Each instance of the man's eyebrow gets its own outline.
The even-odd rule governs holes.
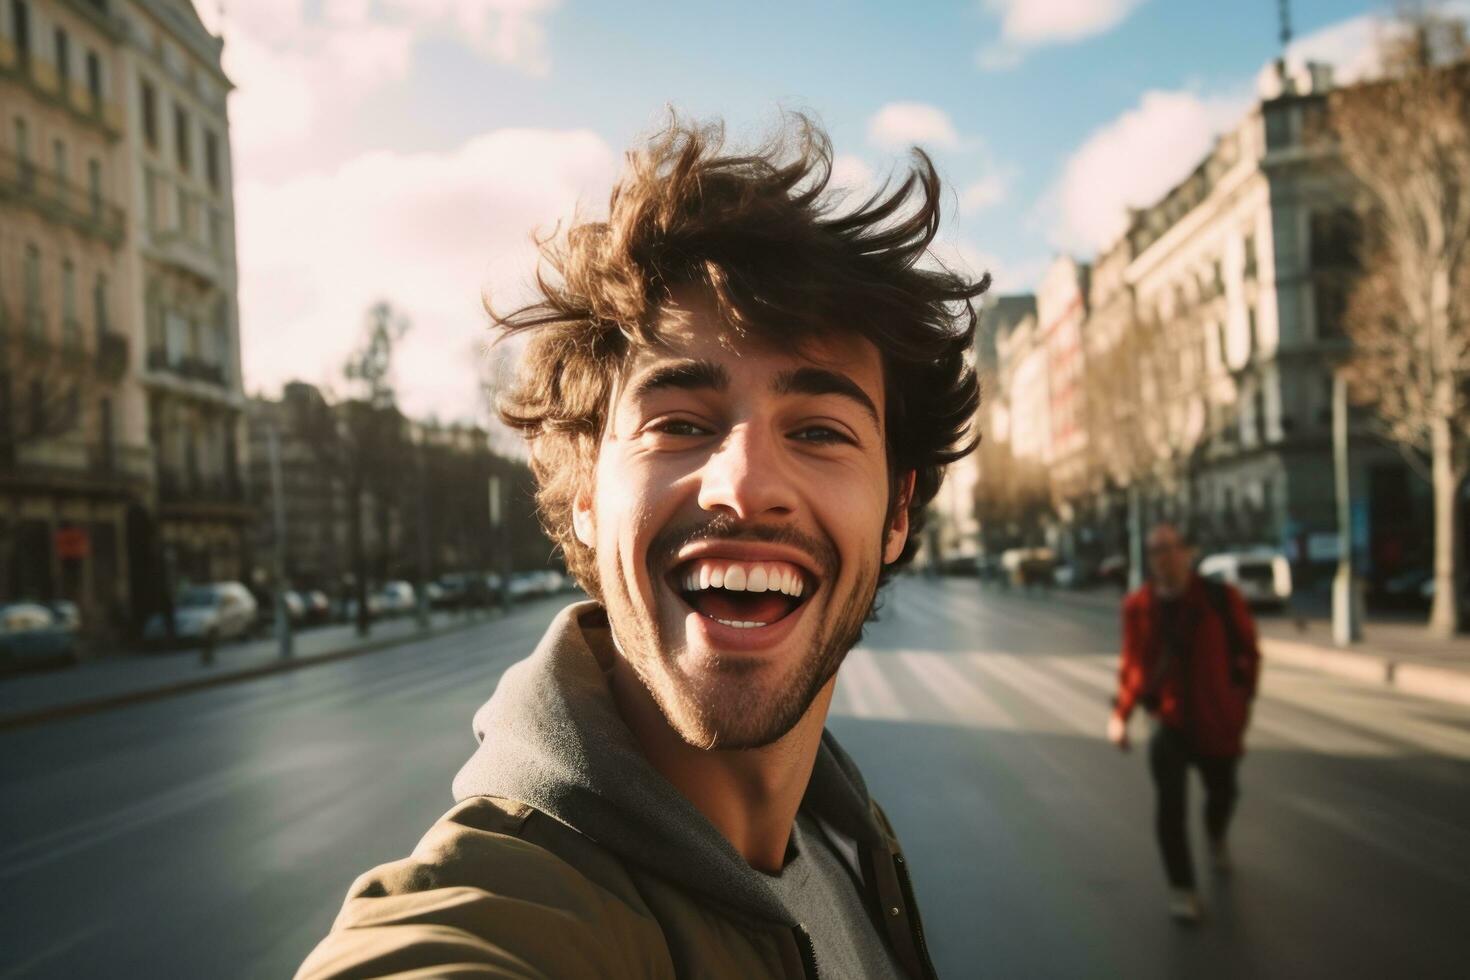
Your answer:
[[[814,367],[804,367],[779,373],[773,381],[773,389],[777,394],[836,395],[850,399],[863,408],[877,426],[882,429],[877,407],[867,393],[849,377],[836,371]]]
[[[656,365],[634,379],[628,388],[632,397],[643,397],[659,390],[670,389],[691,390],[706,389],[721,391],[728,389],[731,380],[724,367],[708,361],[690,359]]]

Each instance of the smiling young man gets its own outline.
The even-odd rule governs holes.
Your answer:
[[[922,152],[906,181],[850,208],[827,188],[832,152],[824,134],[798,117],[776,141],[752,155],[725,155],[719,129],[674,125],[631,156],[604,223],[580,224],[550,247],[540,301],[499,320],[509,332],[530,335],[517,389],[501,404],[502,416],[528,436],[544,522],[591,599],[562,611],[533,655],[509,670],[474,722],[481,745],[454,782],[458,805],[436,824],[409,858],[370,871],[355,882],[331,933],[304,963],[298,976],[733,977],[921,977],[933,975],[905,862],[892,831],[852,763],[824,728],[838,669],[871,614],[880,585],[913,553],[917,527],[947,464],[969,450],[979,388],[969,362],[979,284],[923,262],[938,226],[940,182]]]

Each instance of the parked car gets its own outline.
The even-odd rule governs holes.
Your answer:
[[[378,618],[386,615],[385,598],[381,592],[368,592],[367,600],[369,616],[373,618]],[[349,596],[340,603],[340,617],[342,621],[347,622],[355,621],[357,617],[358,604],[355,596]]]
[[[1281,607],[1292,596],[1292,582],[1290,566],[1284,555],[1270,550],[1217,553],[1206,557],[1199,563],[1198,570],[1200,575],[1234,586],[1249,605]]]
[[[1045,585],[1053,583],[1054,570],[1056,561],[1054,552],[1046,547],[1010,549],[1002,553],[1001,560],[1003,570],[1010,583],[1017,586]]]
[[[396,616],[412,614],[416,609],[417,598],[413,585],[406,581],[399,580],[386,583],[379,592],[382,614],[388,616]]]
[[[466,605],[469,589],[469,578],[461,574],[448,574],[441,577],[434,585],[428,596],[431,607],[437,609],[460,609]]]
[[[310,624],[320,624],[330,621],[332,613],[332,605],[327,595],[322,590],[312,590],[302,594],[306,605],[306,621]]]
[[[174,639],[196,643],[208,639],[216,641],[234,639],[248,634],[256,623],[259,609],[256,599],[244,585],[238,582],[227,581],[194,586],[183,590],[174,602]],[[162,613],[153,615],[144,625],[144,642],[155,644],[168,642],[169,636],[166,617]]]
[[[1098,567],[1097,574],[1100,581],[1121,588],[1127,588],[1129,572],[1129,564],[1128,559],[1125,555],[1116,554],[1105,557]]]
[[[509,598],[513,601],[518,601],[535,597],[541,593],[544,580],[539,579],[538,573],[530,572],[517,572],[510,575],[508,590]]]
[[[22,601],[0,605],[0,668],[11,669],[72,661],[76,660],[79,619],[75,603],[61,602],[48,605],[37,602]]]

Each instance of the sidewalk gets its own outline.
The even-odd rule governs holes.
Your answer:
[[[1262,655],[1270,661],[1383,685],[1418,696],[1470,706],[1470,635],[1442,641],[1428,636],[1422,624],[1401,620],[1367,620],[1362,642],[1345,649],[1332,642],[1330,621],[1320,618],[1294,619],[1290,614],[1261,613],[1256,617]],[[1117,610],[1122,596],[1114,589],[1072,591],[1058,588],[1048,591],[1047,597],[1093,608]]]
[[[375,622],[368,637],[358,638],[354,624],[337,624],[295,633],[292,658],[282,660],[274,636],[218,646],[211,664],[203,664],[199,648],[170,652],[122,654],[84,662],[72,668],[0,676],[0,730],[10,729],[231,682],[363,654],[488,623],[490,613],[468,614],[437,612],[431,615],[429,630],[421,632],[413,616]]]

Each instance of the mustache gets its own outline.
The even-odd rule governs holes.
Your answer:
[[[779,544],[795,548],[810,556],[823,579],[832,579],[839,562],[837,550],[829,540],[809,534],[793,526],[744,523],[727,515],[716,515],[707,519],[687,524],[669,525],[657,533],[649,543],[648,560],[651,567],[666,570],[673,565],[680,550],[696,542],[713,541],[740,541]]]

